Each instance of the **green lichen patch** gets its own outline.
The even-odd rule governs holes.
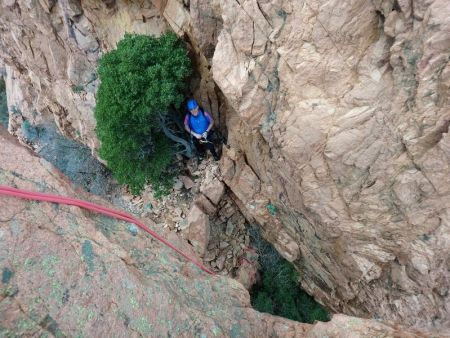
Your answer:
[[[138,234],[138,230],[137,226],[131,223],[130,222],[127,226],[127,230],[134,236],[136,236]]]
[[[420,239],[423,241],[427,241],[432,237],[428,236],[430,235],[424,234],[420,236]]]
[[[59,262],[59,257],[54,255],[48,255],[50,256],[45,257],[41,264],[42,267],[44,271],[49,277],[53,277],[54,276],[56,271],[56,267]]]
[[[88,272],[92,272],[95,270],[94,263],[94,255],[92,243],[88,240],[84,240],[82,247],[82,258],[85,263],[87,267]]]
[[[149,321],[144,317],[140,317],[132,320],[130,324],[131,328],[139,332],[143,335],[146,336],[150,335],[153,331],[153,325],[149,323]]]
[[[115,232],[117,231],[118,227],[118,222],[115,220],[109,217],[101,216],[96,217],[96,221],[95,225],[96,229],[101,231],[107,238],[111,238],[111,235],[116,233]]]
[[[54,299],[59,307],[61,307],[63,304],[64,289],[62,284],[59,280],[53,279],[51,283],[51,290],[49,296],[50,298]]]
[[[6,267],[4,267],[2,273],[2,283],[5,284],[9,283],[14,274],[14,272],[13,271]]]
[[[37,326],[33,321],[32,321],[29,319],[21,317],[15,324],[15,328],[21,336],[25,336],[27,332],[34,331],[39,328]]]
[[[65,336],[60,329],[59,326],[55,320],[48,314],[42,319],[42,320],[39,324],[40,326],[52,334],[53,334],[54,337],[59,338],[65,337]]]
[[[234,338],[238,338],[243,336],[241,330],[240,326],[238,324],[234,324],[231,329],[229,333],[230,337]]]
[[[270,202],[267,206],[267,209],[269,213],[273,216],[277,213],[277,207],[271,203]]]

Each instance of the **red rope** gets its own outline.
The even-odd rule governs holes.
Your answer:
[[[92,211],[135,224],[145,231],[153,237],[193,263],[208,274],[215,275],[210,270],[200,263],[177,248],[165,239],[149,228],[144,224],[132,216],[124,212],[104,207],[100,205],[86,201],[78,199],[66,197],[45,193],[33,192],[0,185],[0,194],[10,196],[26,199],[50,202],[63,204],[72,205],[87,209]]]

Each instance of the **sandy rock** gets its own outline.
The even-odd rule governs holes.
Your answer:
[[[172,211],[173,214],[178,217],[182,217],[181,216],[183,212],[181,208],[179,207],[175,207]]]
[[[203,195],[204,194],[199,193],[195,198],[194,200],[194,204],[198,206],[199,208],[210,216],[214,215],[215,214],[217,210],[215,206],[212,204],[210,200]]]
[[[216,261],[216,265],[219,270],[219,271],[223,270],[224,264],[226,260],[227,257],[225,256],[219,256]]]
[[[225,232],[228,237],[230,237],[232,234],[235,228],[235,227],[234,223],[230,220],[228,220],[226,226],[226,230]]]
[[[219,248],[222,249],[226,248],[231,244],[227,243],[229,242],[221,241],[219,245]]]
[[[192,188],[195,184],[192,180],[192,179],[187,176],[182,176],[184,175],[180,176],[179,177],[180,181],[183,183],[184,187],[188,190]]]
[[[237,271],[236,276],[236,280],[240,282],[247,290],[250,290],[260,277],[259,276],[258,266],[255,264],[245,259],[243,259]]]
[[[177,222],[177,226],[180,231],[182,231],[188,228],[189,228],[189,223],[187,219],[182,219],[178,221]]]
[[[202,184],[200,190],[213,204],[217,205],[222,197],[224,193],[225,189],[224,185],[221,181],[217,180],[207,184]]]
[[[175,180],[173,187],[174,190],[179,191],[183,188],[183,182],[181,180],[177,179],[178,180]]]
[[[194,204],[190,210],[187,216],[187,222],[189,229],[186,238],[191,242],[194,247],[196,251],[200,256],[204,256],[208,246],[210,231],[209,217],[198,206]]]
[[[203,259],[206,262],[210,262],[216,259],[216,253],[214,251],[210,251],[208,250]]]
[[[223,195],[225,190],[225,186],[224,185],[221,181],[214,177],[206,176],[205,180],[202,183],[200,190],[214,205],[217,205],[221,199]]]
[[[220,209],[220,213],[225,219],[229,219],[235,212],[236,214],[236,207],[230,204],[232,203],[228,203]]]

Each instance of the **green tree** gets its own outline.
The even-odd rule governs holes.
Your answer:
[[[107,161],[107,165],[119,183],[127,184],[132,194],[138,194],[146,183],[150,183],[158,193],[170,187],[170,176],[167,171],[173,157],[174,146],[166,136],[166,118],[173,106],[177,108],[183,102],[186,79],[191,73],[190,61],[183,43],[172,33],[167,33],[158,38],[144,35],[128,34],[117,44],[117,48],[107,53],[100,59],[98,71],[101,83],[98,90],[95,117],[97,121],[96,133],[102,145],[99,151],[100,157]]]
[[[251,228],[250,233],[252,240],[252,244],[258,253],[262,277],[260,282],[251,289],[251,301],[252,305],[256,310],[280,316],[301,322],[312,323],[317,320],[320,321],[329,321],[329,315],[327,310],[299,287],[299,274],[293,265],[281,257],[275,249],[268,242],[264,240],[259,232],[256,228]]]

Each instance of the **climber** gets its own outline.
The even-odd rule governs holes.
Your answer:
[[[204,153],[203,145],[210,151],[215,161],[218,161],[220,158],[218,154],[216,153],[215,146],[212,140],[213,134],[212,128],[214,124],[214,120],[209,113],[200,108],[196,100],[191,98],[187,103],[187,108],[189,112],[185,115],[184,124],[186,131],[190,134],[193,141],[195,147],[198,153]]]

